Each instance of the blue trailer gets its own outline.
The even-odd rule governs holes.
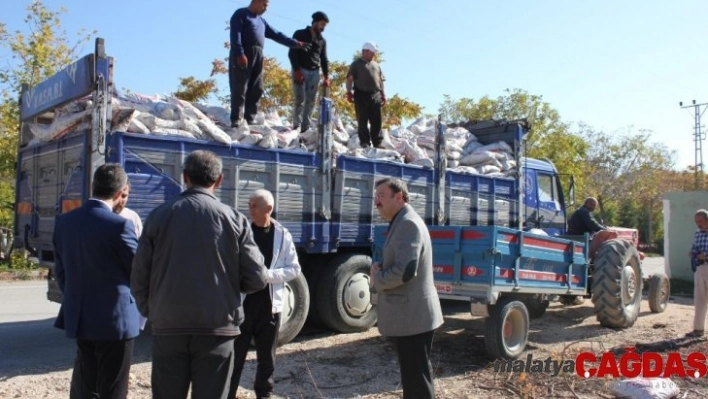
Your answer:
[[[54,279],[52,235],[55,217],[79,206],[89,198],[92,174],[96,167],[107,162],[120,164],[127,171],[131,184],[130,206],[144,219],[156,206],[177,195],[183,189],[181,167],[188,152],[207,148],[222,157],[224,165],[223,184],[216,194],[225,203],[246,212],[248,198],[257,189],[264,188],[273,192],[275,199],[274,216],[291,231],[305,276],[288,284],[281,329],[281,343],[289,341],[299,332],[306,319],[339,332],[364,331],[376,323],[376,311],[370,302],[369,273],[376,226],[384,224],[373,205],[374,182],[383,177],[399,177],[407,182],[411,193],[411,204],[430,226],[466,226],[472,226],[488,232],[489,241],[479,241],[488,251],[500,236],[523,241],[527,237],[519,231],[534,227],[553,235],[565,234],[566,204],[558,173],[551,162],[522,158],[523,141],[530,129],[525,121],[491,121],[467,126],[483,145],[501,140],[513,148],[517,163],[516,178],[495,178],[446,170],[440,150],[434,169],[377,160],[340,156],[333,162],[332,145],[331,101],[325,97],[321,102],[319,129],[320,148],[314,153],[234,145],[177,137],[130,133],[114,130],[112,123],[113,61],[105,52],[103,39],[97,39],[95,52],[81,59],[35,87],[24,87],[21,97],[21,127],[17,166],[14,244],[31,252],[49,272],[47,297],[60,302],[61,296]],[[90,126],[54,140],[34,143],[30,126],[50,123],[57,107],[87,96],[92,99]],[[565,253],[550,253],[554,273],[561,271],[560,263],[573,261],[571,270],[566,270],[572,289],[566,292],[579,295],[587,285],[587,267],[581,265],[579,252],[561,261]],[[435,252],[441,265],[452,267],[453,274],[436,273],[440,293],[468,294],[462,288],[466,283],[452,259],[443,260],[448,247],[442,247]],[[491,274],[468,280],[476,287],[493,285],[501,293],[500,279],[490,280]],[[587,251],[587,243],[572,244],[563,238],[538,238],[556,245],[573,245],[576,250]],[[507,288],[523,287],[526,280],[513,277]],[[514,244],[510,241],[505,250],[514,251]],[[438,147],[445,145],[439,133]],[[507,254],[494,259],[509,259]]]

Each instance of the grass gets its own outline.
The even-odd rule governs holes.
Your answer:
[[[650,252],[644,252],[644,255],[647,257],[662,257],[663,255],[658,253]]]
[[[0,263],[0,271],[30,271],[39,269],[39,265],[36,263],[31,261],[21,252],[16,251],[11,254],[10,260]]]

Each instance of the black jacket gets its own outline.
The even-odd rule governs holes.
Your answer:
[[[568,222],[568,234],[573,235],[582,235],[585,233],[593,234],[597,232],[605,229],[605,227],[596,221],[589,210],[583,206],[574,212]]]
[[[295,48],[291,48],[288,54],[293,72],[301,69],[314,70],[321,68],[324,76],[328,76],[328,61],[326,45],[326,41],[322,35],[313,36],[311,27],[307,27],[303,29],[295,31],[292,37],[296,40],[311,44],[307,51]]]

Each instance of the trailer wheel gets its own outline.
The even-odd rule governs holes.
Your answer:
[[[512,297],[507,297],[501,299],[497,304],[489,307],[490,317],[486,319],[485,328],[485,341],[487,352],[492,358],[498,358],[515,359],[524,351],[528,340],[529,324],[529,316],[525,304],[517,299]]]
[[[670,294],[670,282],[666,274],[661,273],[650,276],[649,284],[648,300],[651,312],[656,313],[661,313],[665,311],[668,305]]]
[[[568,306],[576,306],[584,304],[585,300],[586,299],[581,296],[575,295],[561,295],[559,300],[561,304]]]
[[[309,310],[310,301],[308,285],[304,275],[300,274],[297,278],[285,283],[283,295],[283,309],[281,313],[280,325],[278,339],[278,345],[283,345],[289,342],[298,335],[306,321]]]
[[[639,256],[637,251],[629,240],[615,239],[605,242],[599,249],[595,258],[594,270],[592,286],[592,301],[594,305],[597,320],[605,327],[614,328],[629,328],[634,324],[639,314],[642,291],[642,283]]]
[[[545,313],[550,304],[549,300],[541,300],[536,297],[532,297],[523,300],[526,307],[530,319],[534,319],[542,317]]]
[[[317,309],[319,313],[319,317],[324,325],[330,329],[338,332],[347,333],[366,331],[376,323],[377,315],[375,307],[370,303],[369,279],[369,273],[371,265],[371,258],[365,255],[355,254],[343,254],[330,260],[323,271],[317,288]]]

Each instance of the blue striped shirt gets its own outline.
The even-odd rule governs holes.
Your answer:
[[[695,234],[693,244],[691,250],[691,265],[694,272],[695,272],[697,266],[704,263],[708,263],[708,260],[698,260],[697,255],[701,253],[708,254],[708,230],[704,231],[698,229]]]

